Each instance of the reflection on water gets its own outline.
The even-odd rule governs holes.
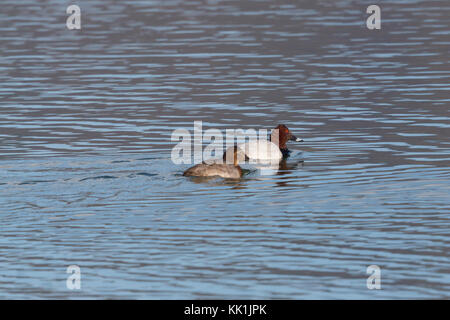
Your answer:
[[[43,2],[5,0],[0,9],[1,56],[0,63],[0,213],[2,224],[0,243],[0,297],[5,298],[353,298],[449,298],[450,282],[448,257],[450,149],[449,84],[450,7],[446,1],[391,1],[382,5],[382,30],[372,32],[365,27],[366,1],[283,1],[271,2],[226,0],[168,1],[78,1],[82,11],[82,31],[66,30],[66,5],[54,0]],[[289,145],[294,154],[268,176],[250,166],[242,181],[210,179],[199,181],[181,176],[187,165],[174,165],[170,160],[172,130],[182,128],[190,130],[197,119],[203,121],[203,129],[270,129],[283,122],[306,142]],[[65,288],[67,265],[79,264],[82,274],[82,290],[76,293]],[[374,263],[382,269],[382,291],[366,289],[366,268]]]

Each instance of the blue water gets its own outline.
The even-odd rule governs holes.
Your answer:
[[[447,1],[381,1],[382,29],[373,31],[365,27],[367,1],[214,1],[78,1],[82,11],[82,30],[67,30],[65,10],[69,3],[6,0],[0,7],[1,54],[0,59],[0,298],[21,298],[238,299],[381,299],[450,298],[450,192],[449,83],[450,7]],[[194,121],[203,121],[203,129],[270,129],[283,122],[305,142],[288,144],[294,154],[270,174],[263,174],[249,164],[242,165],[251,171],[240,180],[183,178],[182,173],[190,165],[171,162],[172,132],[181,128],[193,131]],[[381,270],[381,290],[368,290],[366,267],[377,264]],[[68,265],[78,265],[81,270],[81,290],[71,290],[66,287]]]

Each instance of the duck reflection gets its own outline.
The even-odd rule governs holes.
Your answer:
[[[291,174],[293,170],[295,170],[299,168],[303,168],[304,164],[304,160],[299,159],[294,161],[290,161],[288,162],[286,158],[284,158],[280,161],[279,165],[279,169],[277,173],[277,175],[281,175],[280,176],[284,175]]]
[[[262,176],[270,176],[279,175],[277,176],[287,175],[291,174],[293,170],[295,170],[304,165],[304,161],[300,159],[288,161],[285,157],[280,162],[275,164],[273,163],[265,163],[263,162],[253,163],[253,166],[257,169]]]

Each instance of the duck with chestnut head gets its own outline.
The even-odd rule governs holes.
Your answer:
[[[286,143],[289,141],[294,141],[299,142],[303,141],[303,140],[293,135],[286,125],[280,124],[275,128],[273,129],[270,136],[270,140],[262,139],[254,140],[238,145],[240,149],[244,150],[245,154],[249,159],[260,160],[269,160],[273,161],[280,160],[284,158],[288,157],[291,151],[287,147]],[[234,151],[231,148],[226,151],[226,153]]]

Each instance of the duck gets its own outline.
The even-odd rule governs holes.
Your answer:
[[[290,141],[302,142],[303,140],[293,135],[286,125],[280,124],[273,129],[270,136],[270,140],[260,139],[251,140],[248,142],[237,145],[240,149],[244,150],[246,158],[256,160],[262,160],[279,161],[290,156],[291,151],[287,148],[286,143]],[[232,152],[232,149],[227,149],[225,153]]]
[[[238,164],[238,158],[243,155],[243,150],[236,146],[229,148],[233,150],[233,164],[228,164],[228,156],[229,154],[231,159],[231,153],[223,153],[223,160],[225,163],[212,162],[208,163],[207,162],[203,162],[192,167],[183,172],[183,176],[206,177],[211,177],[218,176],[223,178],[238,179],[243,176],[243,172],[242,168]]]

